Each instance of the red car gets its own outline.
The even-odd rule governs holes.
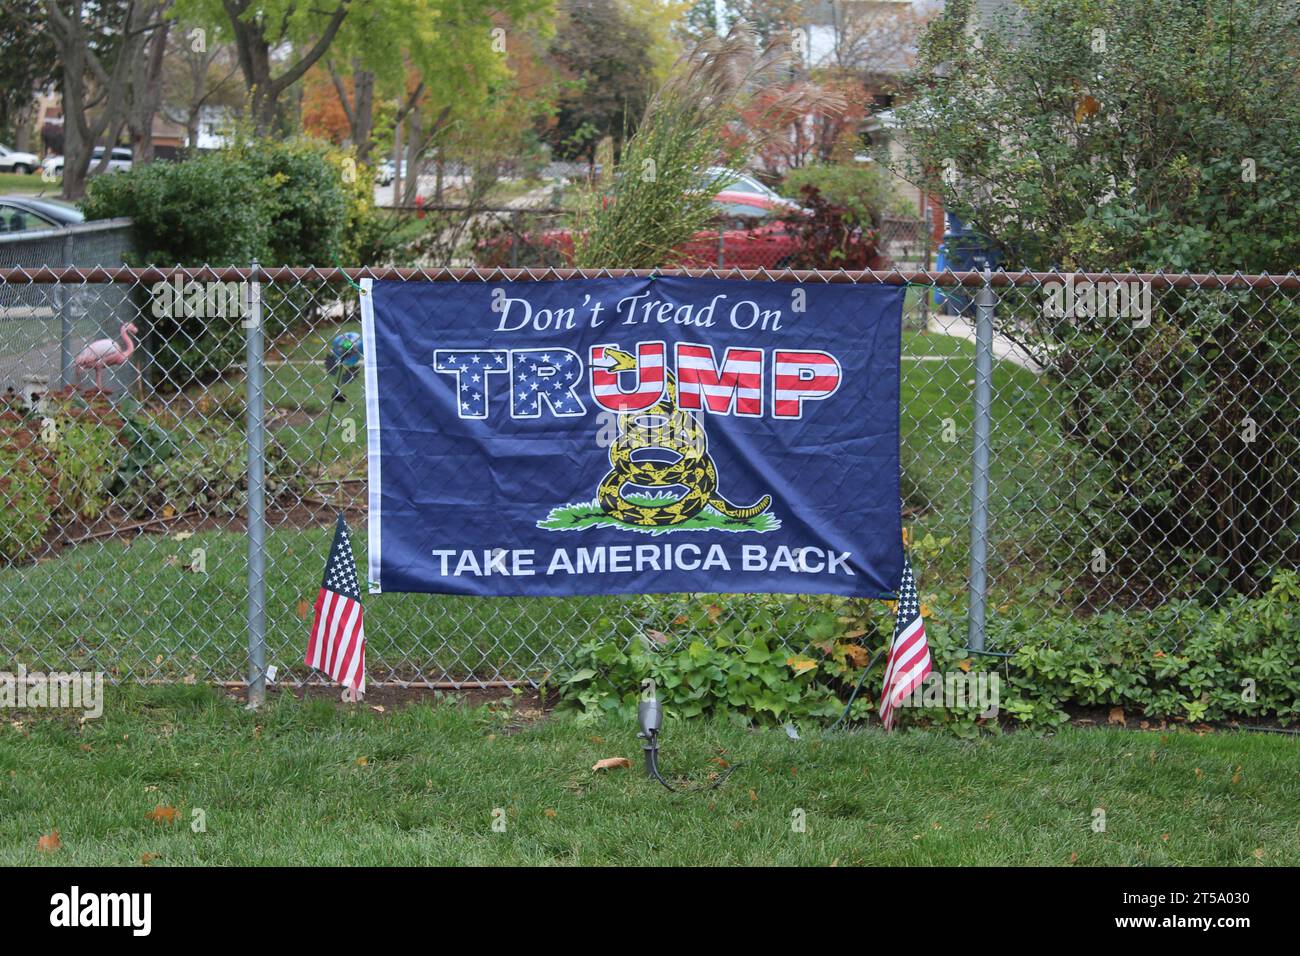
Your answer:
[[[718,227],[699,232],[682,247],[680,257],[667,265],[686,268],[782,269],[790,265],[799,248],[799,238],[790,233],[781,217],[800,208],[792,202],[782,203],[761,194],[723,191],[714,196],[713,203]],[[572,265],[573,241],[570,229],[560,228],[518,237],[519,247],[514,258],[521,267],[544,265]],[[479,263],[485,266],[509,266],[512,260],[510,235],[500,235],[478,241],[477,248]]]

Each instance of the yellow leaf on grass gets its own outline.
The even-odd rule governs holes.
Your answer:
[[[592,767],[593,771],[605,770],[617,768],[631,768],[631,762],[628,758],[622,757],[612,757],[598,760]]]
[[[145,866],[151,865],[153,861],[159,858],[160,854],[148,852],[145,853],[140,856],[140,865]]]
[[[1121,725],[1126,726],[1127,722],[1125,713],[1123,707],[1115,706],[1109,712],[1108,719],[1108,723],[1114,725]]]
[[[972,666],[972,662],[970,658],[965,658],[956,662],[959,669],[968,674]]]
[[[297,605],[297,614],[301,620],[306,620],[307,618],[308,612],[312,605],[305,599],[301,599]]]
[[[49,833],[41,836],[38,840],[38,850],[42,852],[53,852],[59,850],[62,846],[59,832],[56,827]]]
[[[155,809],[145,814],[146,819],[159,823],[163,823],[170,824],[175,823],[178,817],[178,812],[176,808],[170,806],[156,805]]]
[[[1101,103],[1090,95],[1085,94],[1076,106],[1075,115],[1075,120],[1077,124],[1087,118],[1096,115],[1100,110]]]

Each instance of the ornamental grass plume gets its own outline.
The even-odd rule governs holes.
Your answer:
[[[760,52],[753,29],[740,22],[725,36],[709,37],[679,59],[648,105],[635,133],[626,141],[614,172],[584,192],[575,228],[575,264],[582,268],[656,268],[671,263],[674,250],[708,227],[713,216],[712,197],[732,181],[727,174],[708,175],[710,166],[731,168],[763,145],[763,138],[783,134],[790,128],[785,118],[796,121],[813,109],[839,113],[845,107],[839,94],[795,78],[796,61],[790,49],[775,46]],[[748,124],[740,124],[741,113],[748,108]]]

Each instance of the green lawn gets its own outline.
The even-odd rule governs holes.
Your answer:
[[[148,690],[111,687],[105,717],[85,722],[10,714],[0,729],[0,864],[137,865],[146,853],[154,864],[789,864],[1300,865],[1300,786],[1292,737],[1068,729],[1049,739],[1021,733],[969,742],[921,732],[788,736],[700,722],[666,727],[665,768],[702,778],[716,756],[742,766],[715,792],[672,795],[642,776],[633,728],[619,724],[584,724],[450,702],[344,710],[330,701],[277,698],[256,714],[206,687],[175,686]],[[592,764],[611,755],[631,757],[634,768],[594,774]],[[37,838],[58,828],[62,849],[38,852]],[[158,805],[178,811],[174,823],[145,818]],[[505,833],[491,829],[494,807],[504,812]],[[202,811],[206,832],[193,832],[194,811]],[[1098,808],[1105,811],[1105,832],[1092,829]],[[803,810],[806,832],[795,832],[791,819]]]
[[[39,194],[44,193],[47,197],[54,198],[58,196],[61,188],[61,182],[45,182],[39,173],[23,175],[12,173],[0,173],[0,194],[13,194],[17,193],[32,194]]]

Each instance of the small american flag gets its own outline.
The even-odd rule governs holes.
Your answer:
[[[914,575],[909,559],[905,555],[902,579],[898,596],[894,637],[887,661],[880,710],[880,715],[887,730],[893,726],[895,709],[932,670],[931,663]]]
[[[365,692],[365,641],[363,619],[355,562],[344,517],[339,513],[334,538],[319,594],[315,603],[315,614],[305,660],[309,666],[325,672],[336,681],[351,689],[353,696]]]

